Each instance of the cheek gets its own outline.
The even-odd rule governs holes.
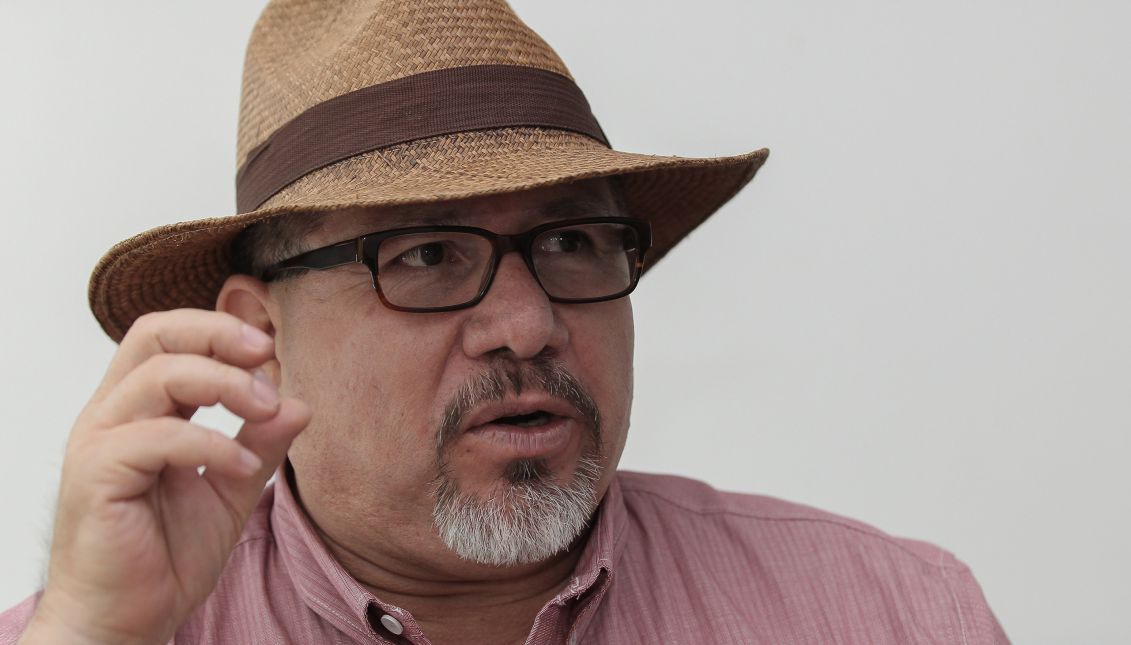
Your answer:
[[[622,445],[627,429],[633,392],[633,368],[634,334],[631,308],[626,298],[608,303],[595,316],[576,316],[571,327],[571,347],[580,367],[580,376],[598,403],[603,417],[606,442],[618,446]]]
[[[378,312],[369,306],[357,316],[328,315],[322,311],[332,310],[330,303],[287,322],[289,332],[280,340],[284,377],[284,391],[307,402],[315,413],[310,425],[294,443],[291,450],[292,459],[340,481],[365,482],[396,489],[399,482],[415,487],[433,476],[435,429],[431,427],[437,384],[447,356],[443,332],[422,333],[418,323],[402,325],[377,302]]]

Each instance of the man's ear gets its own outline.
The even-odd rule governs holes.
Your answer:
[[[234,315],[246,323],[266,333],[273,338],[277,335],[275,322],[279,314],[277,303],[270,292],[266,283],[251,276],[242,274],[235,274],[228,277],[222,286],[216,302],[216,310]],[[277,385],[280,383],[280,367],[276,353],[262,367]]]

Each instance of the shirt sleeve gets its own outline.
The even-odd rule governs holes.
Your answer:
[[[17,642],[29,623],[37,605],[41,592],[37,592],[18,604],[0,614],[0,645],[12,645]]]

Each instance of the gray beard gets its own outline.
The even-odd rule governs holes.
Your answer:
[[[568,548],[587,527],[598,504],[597,487],[602,471],[600,415],[592,398],[572,374],[554,360],[540,357],[520,365],[500,363],[493,365],[461,388],[449,405],[438,433],[437,449],[438,475],[434,481],[435,501],[433,512],[434,524],[443,543],[462,558],[485,565],[512,566],[543,561]],[[589,431],[589,444],[580,457],[570,482],[556,482],[543,459],[520,459],[512,461],[501,475],[493,494],[483,500],[463,490],[448,468],[447,451],[466,413],[483,402],[503,399],[508,391],[520,395],[524,389],[537,390],[569,402]]]
[[[462,558],[481,564],[495,566],[511,566],[541,562],[567,549],[586,528],[598,504],[596,490],[601,471],[597,457],[590,453],[582,455],[570,483],[562,485],[547,479],[544,467],[535,460],[522,460],[511,465],[506,482],[499,482],[500,490],[489,499],[479,500],[462,491],[455,480],[445,476],[439,481],[433,513],[434,523],[444,544]]]

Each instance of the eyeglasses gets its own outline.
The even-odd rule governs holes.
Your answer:
[[[651,244],[651,227],[645,220],[622,217],[597,217],[550,222],[515,235],[502,235],[480,228],[461,226],[417,226],[372,233],[304,253],[267,267],[262,278],[269,282],[285,271],[300,269],[326,269],[354,263],[364,263],[372,273],[374,286],[382,303],[393,310],[411,312],[444,312],[474,306],[487,294],[504,253],[519,251],[527,266],[552,303],[586,303],[612,300],[629,294],[635,289],[643,268],[645,254]]]

